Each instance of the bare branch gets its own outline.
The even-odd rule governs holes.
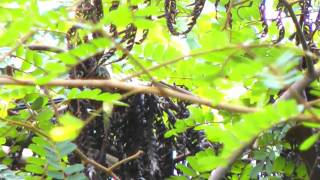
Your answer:
[[[120,178],[116,175],[114,174],[110,168],[105,167],[92,159],[91,159],[84,154],[81,150],[77,148],[75,151],[86,164],[90,164],[94,165],[94,166],[110,175],[114,178],[118,180],[120,180]]]
[[[314,73],[314,75],[310,75],[308,72],[304,74],[303,78],[299,80],[294,83],[282,94],[278,100],[286,100],[292,98],[294,95],[294,93],[301,94],[301,92],[320,76],[320,68],[317,68]]]
[[[121,160],[121,161],[118,162],[114,164],[110,167],[108,169],[112,170],[111,171],[115,169],[123,164],[127,163],[128,162],[138,158],[142,156],[144,153],[143,151],[139,150],[138,152],[133,155]]]

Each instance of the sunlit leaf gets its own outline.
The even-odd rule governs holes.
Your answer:
[[[305,151],[309,149],[315,142],[316,144],[316,142],[319,138],[319,134],[317,133],[318,134],[314,134],[306,139],[300,146],[299,148],[301,151]]]

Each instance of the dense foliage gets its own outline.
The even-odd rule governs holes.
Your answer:
[[[318,1],[306,0],[289,1],[285,0],[181,0],[132,0],[128,1],[110,0],[66,0],[62,1],[46,0],[0,0],[0,7],[0,146],[0,178],[11,179],[225,179],[320,179],[319,156],[319,105],[320,88],[319,84],[320,68],[318,64],[319,50],[320,8]]]

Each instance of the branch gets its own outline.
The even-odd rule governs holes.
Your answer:
[[[66,52],[66,50],[56,47],[52,46],[42,45],[30,45],[26,46],[26,47],[31,50],[42,51],[47,51],[55,53],[61,53]]]
[[[16,126],[23,127],[49,140],[51,140],[51,137],[49,136],[44,132],[40,129],[34,126],[28,122],[21,122],[17,121],[7,120],[0,118],[0,120],[12,126]],[[91,164],[97,168],[105,172],[110,175],[115,179],[120,179],[118,176],[113,173],[111,168],[107,168],[95,161],[86,156],[79,148],[76,148],[75,151],[85,163],[87,163]]]
[[[108,169],[112,170],[111,171],[115,169],[123,164],[127,163],[128,162],[138,158],[142,156],[144,153],[143,151],[139,150],[138,152],[133,155],[128,157],[128,158],[123,159],[120,161],[114,164],[110,167]]]
[[[227,160],[227,165],[218,167],[212,171],[211,172],[209,179],[210,180],[218,180],[223,179],[225,175],[229,170],[232,166],[241,156],[251,145],[260,134],[260,133],[252,137],[252,139],[242,145],[239,149],[235,150],[232,154]],[[315,122],[320,123],[318,118],[314,118],[313,116],[297,115],[298,116],[292,117],[290,118],[285,121],[282,121],[276,124],[272,125],[272,127],[271,128],[283,123],[295,121],[303,121]]]
[[[95,166],[97,168],[105,172],[106,172],[114,178],[118,180],[120,180],[120,178],[116,175],[114,174],[110,168],[105,167],[92,159],[91,159],[84,154],[78,147],[75,151],[86,164],[91,164]]]
[[[131,92],[132,91],[142,93],[152,94],[160,96],[176,98],[197,104],[204,105],[216,109],[221,110],[225,110],[233,112],[242,113],[250,113],[258,111],[258,109],[254,108],[237,105],[235,105],[224,103],[215,104],[210,100],[202,98],[192,95],[184,93],[164,87],[159,88],[159,87],[148,86],[140,85],[135,85],[128,83],[116,80],[83,80],[85,79],[77,80],[66,80],[61,79],[57,80],[53,80],[40,86],[54,86],[77,87],[85,87],[108,88],[112,88],[119,89]],[[39,85],[33,80],[20,80],[5,76],[0,76],[0,85],[15,85],[28,86],[32,86]]]
[[[307,68],[308,72],[311,77],[315,76],[315,70],[313,65],[313,61],[312,59],[308,53],[310,51],[305,38],[304,33],[303,33],[296,16],[294,12],[290,3],[286,0],[282,0],[283,3],[285,7],[288,11],[292,19],[297,31],[297,35],[302,45],[303,50],[307,53],[305,57]]]
[[[290,99],[291,98],[295,95],[293,94],[301,94],[302,91],[307,87],[314,81],[318,78],[320,77],[320,68],[317,68],[314,73],[314,75],[312,75],[309,73],[308,72],[304,74],[303,78],[299,80],[294,83],[281,95],[277,101]]]
[[[212,171],[211,172],[209,179],[210,180],[216,180],[223,179],[223,178],[228,171],[235,162],[248,148],[255,140],[257,138],[255,137],[247,143],[244,144],[241,148],[237,149],[227,161],[227,166],[222,166],[218,167]]]

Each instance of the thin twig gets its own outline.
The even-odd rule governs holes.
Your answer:
[[[117,168],[123,164],[127,163],[128,162],[138,158],[142,156],[144,153],[143,151],[139,150],[138,152],[133,155],[121,160],[121,161],[118,162],[114,164],[110,167],[108,169],[112,170],[111,171]]]
[[[29,45],[25,47],[29,48],[27,49],[38,51],[46,51],[56,53],[62,53],[67,51],[64,49],[59,48],[54,46],[40,45]]]
[[[307,105],[312,106],[313,106],[320,103],[320,98],[310,101],[307,102]]]
[[[107,168],[97,162],[92,159],[91,159],[84,154],[81,150],[77,148],[76,150],[75,148],[75,151],[86,164],[91,164],[98,168],[99,169],[103,171],[108,173],[109,174],[114,178],[118,180],[120,180],[120,178],[116,175],[114,174],[110,168]]]

